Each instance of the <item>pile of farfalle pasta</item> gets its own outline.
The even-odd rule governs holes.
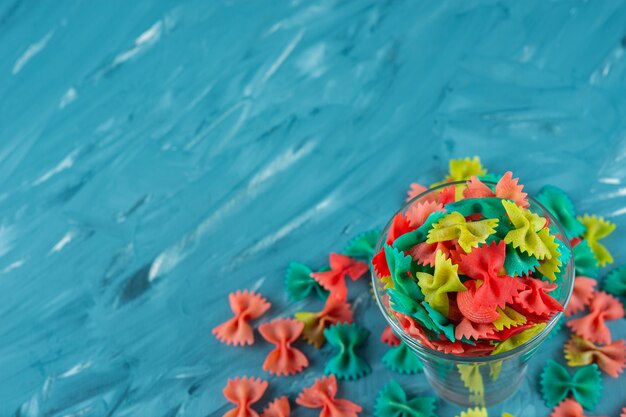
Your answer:
[[[225,344],[244,347],[256,343],[256,331],[266,343],[267,355],[259,360],[259,369],[277,377],[289,377],[306,371],[313,382],[297,392],[285,393],[272,401],[262,398],[270,383],[261,378],[235,376],[227,381],[223,390],[225,400],[234,404],[225,417],[290,417],[293,406],[318,409],[321,417],[355,417],[364,411],[360,404],[342,397],[339,381],[362,378],[372,371],[364,353],[371,344],[365,325],[378,327],[383,323],[355,323],[352,301],[368,287],[355,281],[368,281],[370,263],[388,298],[390,311],[404,331],[425,348],[456,356],[493,356],[521,346],[542,331],[557,314],[563,311],[570,334],[560,361],[548,360],[537,385],[552,417],[585,417],[585,410],[593,410],[602,397],[603,374],[618,379],[626,365],[626,343],[611,336],[610,321],[623,320],[626,295],[626,266],[612,270],[602,279],[601,268],[614,261],[601,240],[613,232],[615,225],[597,216],[578,216],[569,197],[557,187],[546,186],[534,197],[562,227],[562,231],[539,210],[510,172],[500,175],[488,174],[476,157],[450,161],[449,174],[434,192],[424,195],[427,188],[414,182],[408,193],[408,207],[392,219],[380,251],[375,250],[381,232],[369,231],[357,235],[339,252],[330,253],[327,264],[314,269],[296,261],[286,269],[285,290],[290,302],[305,300],[321,306],[318,311],[298,312],[293,317],[267,316],[272,303],[255,291],[238,290],[228,296],[233,316],[213,329],[214,336]],[[371,405],[375,417],[438,417],[436,396],[410,394],[396,380],[381,381],[381,389]],[[389,370],[401,374],[421,373],[423,366],[413,351],[386,325],[379,339],[390,347],[380,360]],[[301,348],[303,341],[318,349],[327,343],[335,354],[328,355],[323,369],[315,369]],[[563,308],[565,277],[574,260],[575,266],[574,290],[567,308]],[[459,417],[488,417],[487,408],[475,407],[460,413]],[[267,405],[258,412],[255,403],[262,401]],[[562,331],[562,320],[555,327],[552,333]],[[474,382],[463,378],[470,392]],[[625,407],[620,417],[626,417]]]

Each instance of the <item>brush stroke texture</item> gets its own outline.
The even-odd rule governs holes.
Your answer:
[[[492,171],[515,170],[532,192],[548,181],[571,192],[580,210],[606,215],[626,231],[626,77],[626,4],[618,1],[539,1],[507,2],[488,0],[431,2],[393,1],[183,1],[30,2],[14,0],[0,3],[0,223],[0,416],[210,416],[223,414],[228,406],[220,394],[227,378],[244,374],[267,377],[260,367],[269,347],[260,343],[245,351],[219,344],[209,330],[229,316],[227,293],[240,288],[256,288],[273,302],[273,308],[262,321],[320,307],[316,299],[290,305],[282,286],[284,269],[291,259],[320,266],[330,251],[339,250],[354,234],[383,224],[402,202],[410,181],[431,182],[444,174],[448,158],[478,154]],[[391,376],[378,359],[386,349],[372,336],[367,356],[374,373],[359,381],[342,384],[342,392],[372,414],[373,396]],[[268,399],[277,394],[294,394],[320,374],[327,350],[314,354],[304,346],[313,366],[300,378],[270,378]],[[352,284],[357,320],[378,336],[384,325],[363,281]],[[593,415],[617,415],[626,381],[606,381],[606,394]],[[531,401],[512,400],[504,410],[527,417],[548,415],[535,388]],[[544,357],[560,358],[565,335],[556,336],[545,348]],[[626,263],[626,250],[617,233],[608,243],[620,263]],[[428,390],[423,377],[392,376],[412,389]],[[623,321],[613,326],[617,337],[626,337]],[[442,404],[441,416],[452,416],[455,409]],[[542,360],[529,373],[536,379]],[[300,408],[298,416],[316,415]]]

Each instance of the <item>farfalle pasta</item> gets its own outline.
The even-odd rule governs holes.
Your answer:
[[[607,344],[611,342],[611,334],[610,330],[606,324],[607,321],[620,319],[624,317],[624,307],[618,299],[605,292],[601,291],[596,293],[589,306],[589,313],[579,318],[570,321],[566,323],[575,333],[583,338],[592,342]]]
[[[571,398],[567,398],[560,403],[555,407],[549,417],[586,417],[584,413],[583,408],[577,401]]]
[[[354,324],[337,324],[324,330],[324,334],[327,342],[336,349],[337,353],[327,361],[324,371],[327,374],[332,374],[336,376],[340,379],[357,379],[362,377],[371,372],[371,368],[364,358],[358,355],[357,349],[363,345],[369,335],[369,331]]]
[[[321,409],[320,417],[357,417],[362,410],[360,406],[348,400],[336,398],[338,387],[336,377],[332,375],[330,376],[317,379],[313,385],[304,389],[296,399],[296,403],[301,406],[308,408]]]
[[[342,301],[346,300],[347,296],[347,288],[345,280],[347,276],[354,280],[358,279],[368,271],[368,267],[367,263],[357,260],[346,255],[335,253],[331,253],[329,258],[330,270],[326,271],[311,273],[311,276],[325,289],[330,292],[330,296]]]
[[[300,336],[304,328],[304,323],[294,319],[278,319],[259,326],[259,332],[265,340],[275,345],[275,349],[269,353],[263,365],[264,370],[277,375],[292,375],[300,372],[309,365],[307,357],[299,350],[291,346]]]
[[[249,322],[260,317],[269,309],[271,305],[267,300],[257,293],[244,290],[229,294],[229,301],[231,309],[234,315],[231,319],[215,327],[212,331],[216,338],[222,342],[231,345],[250,345],[254,343],[254,338],[253,329]]]
[[[352,323],[353,318],[353,314],[349,304],[334,297],[329,297],[323,309],[318,312],[300,312],[295,314],[295,318],[304,324],[304,328],[302,332],[302,337],[310,344],[318,348],[322,346],[325,341],[324,330],[327,326],[338,323]]]
[[[285,395],[281,397],[276,399],[269,403],[261,415],[261,417],[290,417],[291,409],[289,401]]]
[[[259,415],[255,410],[251,408],[251,405],[259,401],[268,387],[268,382],[257,378],[237,377],[233,379],[229,379],[226,386],[223,390],[224,397],[230,402],[237,406],[225,413],[223,417],[259,417]]]
[[[391,380],[388,384],[379,391],[374,408],[374,415],[377,417],[436,417],[436,405],[437,399],[433,397],[415,397],[409,399],[403,388],[395,380]]]
[[[626,344],[624,340],[617,340],[609,344],[603,346],[599,346],[574,334],[564,347],[564,353],[568,366],[575,367],[589,365],[595,362],[600,369],[612,377],[616,379],[626,366]]]
[[[569,238],[551,223],[547,214],[531,201],[518,180],[509,171],[502,176],[482,179],[475,174],[465,177],[468,173],[482,172],[482,167],[473,160],[454,161],[448,181],[463,176],[466,184],[452,184],[433,191],[412,202],[392,219],[381,249],[373,257],[374,272],[380,280],[392,311],[401,315],[405,323],[414,323],[412,330],[420,344],[444,353],[466,356],[493,355],[511,350],[538,335],[555,316],[563,311],[563,276],[572,257]],[[572,234],[579,238],[586,230],[560,192],[548,187],[544,192],[544,198],[557,213],[568,220]]]
[[[602,380],[599,369],[596,365],[591,365],[585,366],[576,370],[572,377],[566,368],[554,361],[549,360],[541,375],[541,391],[545,402],[548,407],[554,407],[570,395],[586,409],[591,410],[596,406],[600,399],[602,394]]]

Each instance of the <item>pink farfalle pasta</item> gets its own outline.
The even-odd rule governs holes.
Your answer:
[[[467,183],[467,187],[464,191],[463,194],[465,198],[479,198],[494,197],[511,200],[519,206],[525,208],[529,206],[529,203],[527,199],[527,193],[523,192],[523,186],[518,185],[518,179],[513,177],[512,172],[508,171],[501,178],[497,183],[494,191],[476,177],[471,177]]]
[[[276,346],[268,355],[263,365],[264,370],[276,375],[292,375],[300,372],[308,366],[309,362],[305,355],[299,350],[290,345],[296,341],[301,334],[304,328],[304,323],[294,319],[279,319],[268,323],[265,323],[259,326],[259,331],[263,338]]]
[[[330,271],[316,272],[310,274],[322,287],[330,292],[329,297],[333,297],[342,301],[346,300],[347,296],[346,276],[349,276],[353,281],[364,275],[369,269],[366,263],[342,254],[332,253],[329,255]]]
[[[426,191],[427,191],[427,187],[417,183],[410,183],[410,188],[407,192],[407,196],[406,200],[407,202],[411,200]]]
[[[223,417],[259,417],[259,414],[251,408],[251,405],[259,401],[268,387],[268,382],[257,378],[237,377],[228,380],[227,384],[223,391],[224,397],[230,402],[235,404],[236,408],[228,411]]]
[[[320,417],[357,417],[362,410],[360,406],[348,400],[336,398],[338,388],[336,378],[333,374],[316,380],[312,387],[304,388],[296,400],[296,403],[304,407],[317,409],[321,409]]]
[[[575,277],[573,292],[568,305],[565,311],[565,315],[568,317],[582,311],[587,306],[588,306],[592,299],[594,294],[597,281],[594,279],[582,276]]]
[[[212,332],[218,340],[229,345],[250,345],[254,343],[254,338],[253,329],[249,322],[260,317],[269,309],[271,305],[267,300],[257,293],[244,290],[229,294],[229,301],[234,317],[223,323],[215,327]]]
[[[381,335],[381,341],[386,344],[390,346],[398,346],[401,342],[401,341],[394,333],[391,327],[392,326],[387,325]]]
[[[495,326],[491,323],[474,323],[470,321],[467,317],[463,317],[463,318],[457,325],[455,329],[455,339],[471,339],[475,340],[484,339],[488,339],[492,337],[496,331]]]
[[[626,344],[624,340],[617,340],[604,346],[599,346],[574,334],[564,347],[564,352],[568,366],[583,366],[596,363],[602,371],[615,378],[621,373],[626,365]]]
[[[406,216],[408,220],[409,224],[412,228],[417,228],[423,225],[430,214],[434,212],[443,210],[443,205],[435,201],[425,201],[414,203],[407,211]]]
[[[288,398],[285,396],[276,399],[269,403],[261,415],[261,417],[290,417],[291,410]]]
[[[585,339],[595,343],[600,343],[607,344],[611,343],[611,333],[605,321],[616,320],[624,317],[624,307],[618,299],[605,292],[601,291],[597,292],[590,304],[590,312],[586,315],[577,319],[572,320],[566,323],[575,333]]]

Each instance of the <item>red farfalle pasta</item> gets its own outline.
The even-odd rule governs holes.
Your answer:
[[[442,188],[439,194],[439,196],[438,200],[440,204],[445,205],[456,201],[456,188],[454,185],[450,185],[450,186]]]
[[[457,307],[460,313],[474,323],[492,323],[498,319],[499,315],[495,307],[486,306],[478,307],[476,301],[476,288],[477,282],[469,280],[463,284],[467,289],[467,291],[457,293],[456,298]]]
[[[604,322],[612,320],[616,320],[624,317],[624,307],[618,299],[605,292],[601,291],[595,293],[595,296],[590,303],[590,313],[580,318],[569,321],[567,324],[574,332],[583,338],[592,342],[607,344],[611,343],[611,332]]]
[[[334,297],[342,301],[347,298],[347,288],[345,278],[348,275],[353,281],[364,275],[368,270],[368,265],[364,262],[359,261],[346,255],[335,253],[330,253],[329,260],[331,270],[322,272],[315,272],[310,275],[324,288],[330,292],[330,297]]]
[[[447,354],[459,355],[463,355],[465,352],[465,348],[464,344],[458,341],[452,342],[448,340],[442,340],[438,341],[431,341],[436,350],[440,351]]]
[[[291,375],[302,371],[309,363],[305,355],[299,350],[291,346],[291,343],[295,342],[302,333],[304,326],[303,322],[293,319],[280,319],[265,323],[259,326],[259,331],[263,338],[277,347],[269,353],[263,365],[264,370],[277,375]]]
[[[291,411],[289,401],[286,396],[282,396],[269,403],[261,415],[261,417],[290,417],[290,413]]]
[[[386,344],[390,346],[397,346],[399,345],[401,341],[394,333],[391,327],[392,326],[387,325],[381,335],[381,341]]]
[[[229,294],[229,301],[234,317],[223,323],[213,328],[212,332],[218,340],[229,345],[250,345],[254,343],[254,336],[252,327],[248,322],[261,316],[269,309],[271,305],[267,300],[257,293],[245,291],[238,291]]]
[[[320,417],[357,417],[362,410],[360,406],[348,400],[335,398],[337,393],[337,381],[334,375],[317,379],[311,387],[304,388],[296,400],[296,403],[304,407],[311,408],[321,408]]]
[[[578,402],[572,398],[567,398],[564,400],[555,407],[549,417],[585,417],[582,406]]]
[[[522,281],[526,287],[518,293],[515,299],[515,303],[524,311],[539,316],[548,317],[559,311],[563,311],[563,307],[558,301],[547,293],[557,289],[558,285],[534,278],[523,278]]]
[[[525,285],[515,278],[506,275],[498,276],[504,265],[506,245],[504,241],[497,242],[499,243],[494,242],[490,245],[484,245],[474,249],[468,254],[460,256],[461,267],[465,274],[477,280],[482,281],[482,284],[476,291],[473,298],[474,307],[478,309],[495,309],[497,307],[504,308],[506,303],[512,303],[514,297],[517,293],[525,288]]]
[[[391,225],[387,234],[386,243],[390,245],[399,237],[415,229],[415,228],[411,226],[407,217],[403,213],[399,213],[394,216]]]
[[[568,317],[581,311],[587,306],[588,306],[593,296],[597,282],[595,279],[582,276],[576,276],[574,283],[574,287],[570,301],[565,311],[565,315]]]
[[[390,271],[387,263],[385,253],[383,248],[372,258],[372,263],[374,271],[378,277],[384,277],[390,275]]]
[[[451,251],[455,249],[456,247],[452,241],[440,241],[442,242],[429,243],[423,242],[413,246],[408,253],[418,264],[434,267],[437,251],[442,251],[442,252],[446,258],[452,258]]]
[[[464,317],[457,325],[455,329],[455,339],[461,339],[463,338],[476,340],[481,339],[486,339],[493,335],[497,331],[492,323],[475,323],[471,322],[468,318]]]
[[[624,340],[618,340],[610,344],[603,346],[597,346],[593,343],[580,337],[573,335],[564,348],[565,357],[568,362],[568,366],[582,366],[596,363],[602,370],[613,378],[617,378],[626,366],[626,345]]]
[[[408,220],[411,227],[417,228],[423,225],[430,214],[434,212],[443,210],[443,205],[434,201],[425,201],[412,204],[412,205],[407,211],[406,216]]]
[[[318,348],[320,348],[325,341],[324,330],[327,326],[339,323],[352,323],[353,319],[353,314],[348,303],[329,297],[326,302],[324,309],[319,312],[302,312],[296,313],[295,318],[304,323],[304,328],[302,334],[304,340]]]
[[[410,183],[410,188],[407,192],[407,196],[406,200],[407,202],[428,190],[428,188],[420,184],[416,183]]]
[[[403,329],[405,333],[414,338],[418,340],[423,345],[432,349],[434,349],[434,346],[428,338],[422,329],[412,317],[403,314],[398,312],[394,312],[394,316],[395,315],[400,325]]]
[[[227,384],[223,391],[224,397],[230,402],[235,404],[236,408],[228,411],[223,417],[259,417],[259,414],[251,408],[251,405],[260,400],[268,386],[268,382],[257,378],[249,378],[245,377],[241,378],[228,379]]]

